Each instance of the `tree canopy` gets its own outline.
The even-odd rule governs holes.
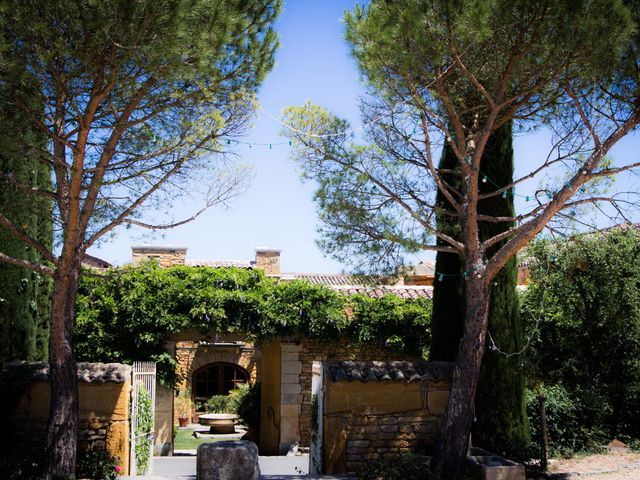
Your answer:
[[[209,207],[226,201],[243,191],[247,183],[246,168],[228,168],[223,138],[241,135],[254,106],[255,93],[271,67],[278,42],[272,26],[281,8],[280,0],[163,0],[127,1],[6,0],[0,8],[0,85],[12,93],[10,105],[21,112],[47,139],[39,148],[17,141],[11,143],[18,157],[27,154],[52,170],[52,186],[41,188],[22,179],[12,184],[53,201],[55,248],[50,247],[13,222],[6,212],[0,211],[0,225],[43,257],[41,262],[18,258],[0,250],[0,260],[53,277],[51,306],[50,359],[51,404],[47,436],[47,469],[42,478],[72,475],[75,469],[78,388],[72,345],[74,310],[83,257],[87,249],[120,225],[167,229],[190,220]],[[172,204],[185,194],[201,199],[201,208],[187,219],[171,218]]]
[[[317,197],[322,224],[322,247],[339,258],[361,255],[372,268],[384,267],[408,253],[430,250],[459,254],[465,286],[465,329],[459,349],[445,422],[438,443],[434,472],[436,478],[456,478],[462,472],[473,415],[473,405],[487,333],[490,291],[493,279],[511,258],[559,215],[580,205],[596,205],[605,211],[613,223],[629,220],[638,196],[595,195],[583,186],[601,178],[639,167],[640,163],[628,157],[610,165],[604,157],[619,140],[637,128],[640,118],[639,56],[637,46],[638,2],[591,0],[573,2],[485,0],[440,1],[408,0],[389,2],[380,0],[346,14],[346,37],[372,95],[363,101],[364,142],[359,142],[347,122],[311,103],[285,111],[285,132],[293,140],[294,158],[300,162],[305,175],[319,183]],[[495,184],[488,193],[479,189],[484,177],[481,162],[490,136],[511,121],[517,131],[543,127],[551,133],[552,143],[540,151],[530,172],[505,185]],[[516,189],[529,189],[528,209],[513,215],[480,212],[479,204],[492,197],[515,195]],[[461,230],[458,239],[436,229],[435,191],[440,192],[450,204]],[[456,157],[459,183],[450,184],[433,159],[444,143]],[[498,223],[509,227],[484,239],[481,235],[481,224]]]

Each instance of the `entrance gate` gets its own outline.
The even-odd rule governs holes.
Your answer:
[[[155,410],[156,362],[134,362],[132,370],[131,395],[131,411],[130,416],[131,420],[130,437],[130,475],[144,475],[152,473],[152,462],[154,438],[153,439]]]

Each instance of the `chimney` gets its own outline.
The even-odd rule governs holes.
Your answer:
[[[178,245],[154,245],[143,244],[132,246],[132,262],[134,266],[138,266],[145,261],[156,260],[162,268],[167,268],[185,264],[187,247]]]
[[[255,267],[264,271],[265,275],[270,276],[280,276],[280,256],[281,250],[273,248],[257,247],[255,255]]]

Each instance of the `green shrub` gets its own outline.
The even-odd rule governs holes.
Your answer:
[[[538,242],[529,249],[530,283],[522,298],[523,311],[533,342],[527,352],[534,381],[557,387],[549,393],[550,409],[558,409],[558,427],[567,430],[554,432],[555,452],[566,454],[575,451],[592,450],[601,442],[606,443],[614,438],[640,439],[640,231],[633,229],[615,229],[604,234],[584,235],[563,243]],[[531,423],[533,428],[538,428],[537,416]]]
[[[359,476],[359,480],[397,480],[420,479],[427,479],[431,477],[431,457],[425,455],[412,453],[400,454],[368,464]]]
[[[236,406],[236,412],[243,421],[245,425],[251,428],[259,428],[260,424],[260,406],[261,392],[260,383],[249,384],[248,383],[239,385],[239,388],[231,391],[230,395],[233,399]]]
[[[150,393],[143,385],[139,385],[139,393],[137,407],[137,418],[138,424],[135,433],[137,438],[135,443],[136,467],[138,475],[145,475],[150,467],[151,457],[150,459],[152,440],[151,436],[153,432],[153,405]]]
[[[540,414],[538,396],[542,395],[545,399],[548,436],[549,455],[553,457],[558,456],[568,457],[577,452],[598,452],[602,443],[606,443],[604,433],[587,418],[591,409],[581,404],[579,399],[560,384],[548,386],[541,385],[535,390],[526,390],[527,413],[531,424],[532,438],[537,447],[537,453],[541,452],[541,444],[542,436],[540,428]]]
[[[215,395],[210,397],[207,403],[208,411],[214,413],[218,413],[235,414],[237,407],[232,397],[227,395]]]
[[[77,456],[76,471],[76,478],[85,478],[95,480],[115,480],[120,472],[119,467],[115,459],[107,451],[79,451]]]

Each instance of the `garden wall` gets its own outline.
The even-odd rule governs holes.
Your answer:
[[[444,362],[406,361],[385,362],[328,362],[324,368],[324,386],[322,416],[322,454],[323,470],[330,474],[356,474],[370,462],[400,453],[424,449],[434,445],[447,406],[452,365]]]
[[[80,449],[91,451],[107,451],[114,457],[124,472],[128,472],[129,456],[129,410],[131,367],[120,364],[78,363],[79,399],[78,445]],[[48,368],[43,364],[35,365],[34,380],[29,384],[20,399],[15,413],[10,419],[9,430],[14,432],[13,450],[11,454],[22,457],[31,454],[43,448],[44,435],[49,409],[50,390],[48,380]]]
[[[301,363],[301,372],[299,376],[299,381],[301,389],[301,395],[299,419],[300,444],[308,447],[310,439],[311,407],[312,366],[314,361],[366,361],[417,360],[416,357],[389,348],[380,343],[372,342],[366,345],[356,344],[344,337],[339,339],[328,341],[324,341],[308,339],[302,339],[298,357]]]

